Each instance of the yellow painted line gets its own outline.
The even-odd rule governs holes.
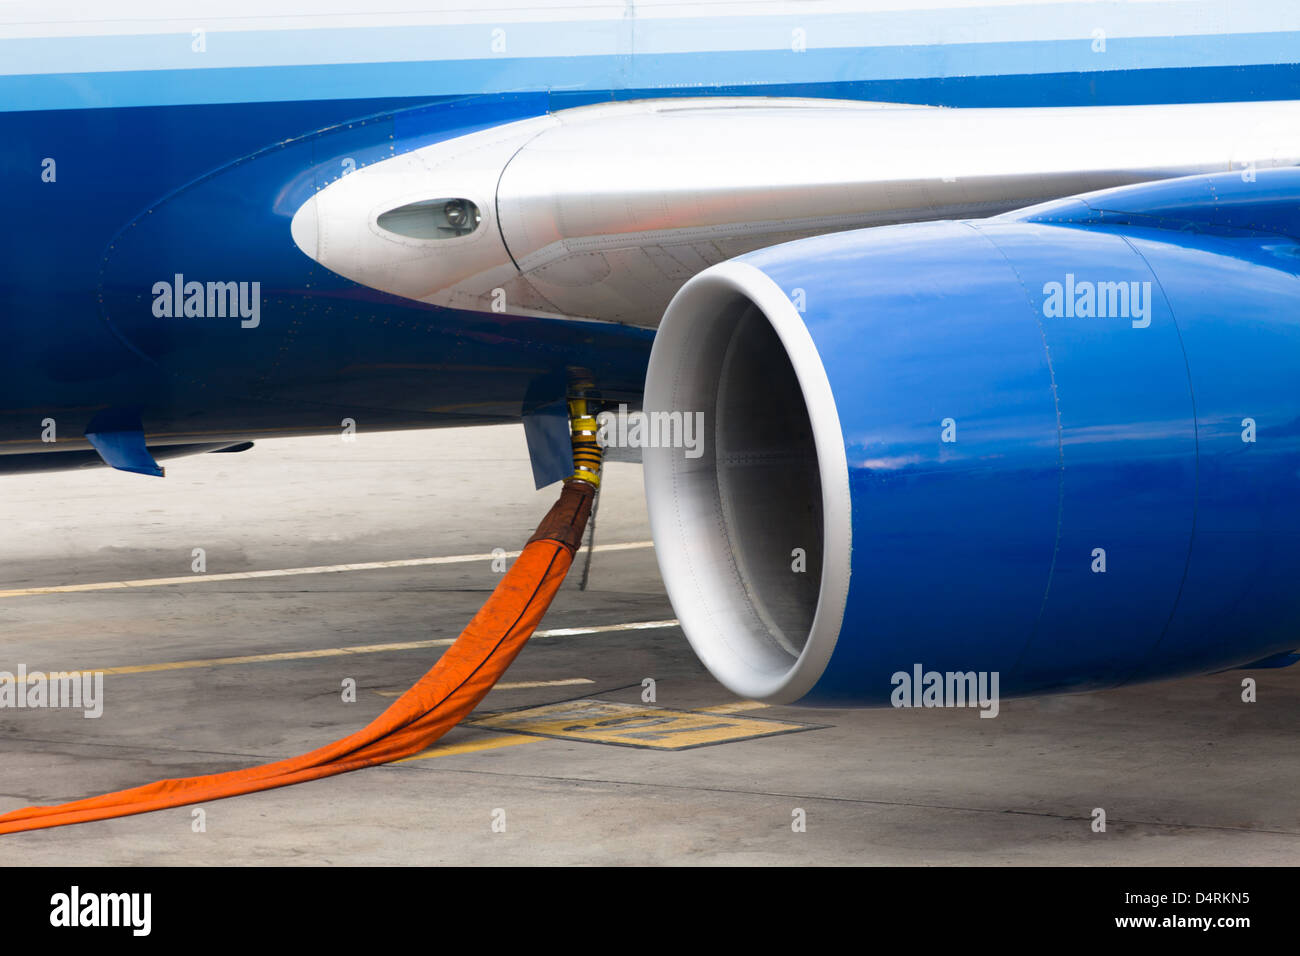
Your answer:
[[[182,576],[0,590],[0,598],[132,589],[167,586],[251,580],[269,578],[406,568],[490,561],[501,558],[517,558],[522,551],[510,551],[503,554],[483,553],[334,565],[212,574],[198,573]],[[654,547],[652,541],[597,545],[591,550],[601,553],[635,550]]]
[[[503,682],[494,685],[492,690],[514,690],[555,687],[589,685],[594,683],[592,679],[578,678],[543,681]],[[389,698],[399,697],[405,690],[381,690],[374,692],[379,696]]]
[[[436,640],[322,649],[167,662],[141,665],[95,668],[87,672],[114,676],[151,673],[179,670],[294,660],[314,659],[359,654],[406,650],[450,645],[454,639],[436,639]],[[7,682],[8,678],[0,676],[0,683]]]
[[[539,742],[548,738],[536,736],[493,734],[485,738],[462,743],[436,746],[409,757],[393,762],[400,763],[477,752]]]
[[[715,714],[730,714],[768,708],[771,705],[755,701],[738,701],[699,709],[699,712]]]
[[[812,729],[821,726],[798,722],[738,716],[707,711],[685,711],[591,699],[583,699],[488,715],[469,722],[465,726],[562,739],[666,750],[678,750]]]
[[[156,663],[150,664],[86,669],[84,672],[116,676],[201,668],[296,660],[302,660],[450,646],[456,638],[440,638],[417,641],[351,646],[332,648]],[[668,620],[591,626],[583,628],[565,628],[535,631],[533,638],[563,637],[636,630],[676,627],[679,623],[674,619]],[[14,677],[0,674],[0,683],[10,682]],[[37,671],[32,670],[27,679],[34,682]],[[74,671],[69,674],[80,674],[84,671]]]

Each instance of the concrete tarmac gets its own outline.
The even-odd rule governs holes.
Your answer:
[[[1,837],[6,864],[1070,864],[1295,864],[1300,861],[1300,668],[1223,674],[1093,694],[1003,702],[997,719],[979,719],[976,710],[818,710],[749,706],[709,677],[675,625],[650,546],[639,466],[609,464],[596,525],[595,552],[587,591],[578,590],[582,556],[541,628],[475,716],[418,759],[245,797],[110,821]],[[260,442],[248,453],[171,460],[163,480],[100,469],[0,478],[0,671],[104,670],[103,714],[94,720],[73,709],[0,709],[0,811],[64,801],[169,777],[234,769],[307,751],[361,728],[427,669],[500,580],[490,554],[519,550],[557,494],[533,489],[521,428],[500,427]],[[1240,700],[1245,676],[1258,681],[1257,703]],[[493,730],[479,724],[494,713],[518,711]],[[529,709],[564,702],[556,720]],[[1106,811],[1106,832],[1093,832],[1094,809]],[[334,569],[245,577],[246,571]],[[655,702],[642,700],[652,678]]]

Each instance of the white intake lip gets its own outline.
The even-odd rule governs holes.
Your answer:
[[[734,261],[710,268],[689,281],[676,295],[666,312],[653,347],[647,375],[644,405],[647,414],[701,411],[714,418],[721,358],[718,352],[725,322],[735,326],[737,309],[756,307],[774,330],[788,358],[804,400],[816,454],[821,500],[821,572],[811,624],[799,650],[773,630],[731,545],[736,536],[726,524],[735,518],[722,503],[715,455],[708,452],[694,459],[671,447],[643,448],[647,503],[658,563],[674,608],[686,636],[703,663],[726,688],[745,698],[783,704],[802,698],[820,678],[833,654],[843,622],[851,565],[851,502],[844,440],[832,390],[811,335],[791,300],[771,278],[750,264]]]

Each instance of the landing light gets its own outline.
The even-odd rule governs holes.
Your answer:
[[[472,233],[481,222],[481,211],[472,201],[462,198],[438,198],[405,205],[381,214],[377,220],[377,225],[390,232],[415,239],[443,239],[460,237]]]

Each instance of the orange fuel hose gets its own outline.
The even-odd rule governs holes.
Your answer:
[[[281,787],[397,760],[425,749],[472,712],[512,662],[539,623],[563,581],[582,538],[594,495],[593,483],[582,480],[567,480],[559,499],[481,609],[432,668],[367,727],[343,739],[303,755],[255,767],[195,777],[171,779],[60,805],[27,807],[0,816],[0,834],[10,833],[131,815]]]

